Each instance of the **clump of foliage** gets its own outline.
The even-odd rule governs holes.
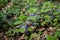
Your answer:
[[[0,8],[1,8],[8,3],[8,0],[0,0]]]
[[[27,39],[32,40],[34,38],[35,39],[36,38],[36,40],[39,40],[40,39],[40,36],[43,33],[39,29],[42,27],[46,28],[46,29],[50,27],[56,27],[56,28],[60,28],[60,18],[59,17],[60,16],[60,5],[57,4],[55,4],[49,1],[46,1],[46,2],[39,3],[37,0],[15,0],[16,1],[12,0],[13,6],[9,7],[9,8],[5,8],[6,13],[3,12],[0,12],[1,16],[0,16],[1,21],[5,21],[2,23],[2,25],[8,25],[8,26],[6,26],[6,27],[2,26],[3,28],[7,28],[8,31],[6,32],[7,36],[16,36],[21,34],[25,34],[25,37],[24,37],[25,40],[27,40]],[[57,39],[57,37],[60,37],[59,33],[60,33],[60,31],[54,31],[54,36],[51,36],[51,35],[47,35],[46,40],[53,40],[53,39],[56,40]],[[4,23],[5,22],[5,23]],[[3,23],[4,23],[4,24]],[[5,24],[6,23],[6,24]],[[30,38],[30,39],[29,38]]]

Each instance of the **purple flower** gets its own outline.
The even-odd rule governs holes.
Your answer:
[[[54,19],[54,16],[50,17],[53,19]]]
[[[37,14],[32,14],[34,13],[30,14],[28,15],[30,16],[35,16]]]
[[[26,35],[29,35],[29,31],[27,29],[25,32]]]
[[[22,25],[21,28],[27,28],[27,25]]]

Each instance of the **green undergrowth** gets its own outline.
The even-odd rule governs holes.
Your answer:
[[[54,36],[51,36],[51,35],[47,35],[46,40],[53,40],[54,39],[54,40],[57,40],[59,36],[60,37],[59,33],[60,34],[60,30],[59,29],[60,28],[60,5],[57,4],[55,4],[52,2],[51,1],[46,1],[46,2],[43,1],[43,2],[40,3],[37,0],[12,0],[13,5],[11,7],[8,7],[4,9],[6,13],[3,12],[3,11],[0,11],[0,23],[1,25],[0,26],[1,26],[1,28],[7,29],[6,30],[9,30],[6,33],[7,36],[15,36],[15,34],[18,35],[22,33],[22,34],[26,34],[24,38],[25,40],[29,39],[29,40],[32,40],[32,38],[36,38],[36,40],[39,40],[40,38],[39,38],[41,34],[43,34],[41,31],[37,30],[42,27],[43,28],[43,27],[46,28],[46,27],[49,28],[49,27],[53,27],[53,28],[56,27],[56,29],[58,29],[59,31],[56,30],[56,31],[54,31]],[[5,1],[4,1],[4,4],[1,4],[2,6],[0,6],[0,8],[5,4]],[[6,0],[6,3],[7,3],[7,0]],[[38,31],[36,32],[36,30]],[[29,36],[27,36],[28,34]],[[37,33],[37,32],[39,32]],[[29,37],[29,36],[31,36]],[[2,31],[2,30],[1,30]],[[29,39],[30,38],[30,39]]]

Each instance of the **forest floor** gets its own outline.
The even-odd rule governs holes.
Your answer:
[[[52,35],[54,35],[54,31],[58,29],[51,27],[47,28],[41,27],[43,28],[37,29],[39,30],[43,32],[44,33],[40,36],[41,38],[41,40],[45,40],[45,38],[47,34]],[[4,31],[2,32],[0,32],[0,40],[25,40],[21,38],[23,38],[25,34],[22,34],[22,36],[19,36],[7,37]],[[12,6],[13,5],[9,0],[9,2],[5,7],[1,8],[3,12],[5,12],[4,9],[5,8]],[[57,2],[53,2],[56,3],[57,3]],[[58,4],[59,4],[60,3],[58,3]]]

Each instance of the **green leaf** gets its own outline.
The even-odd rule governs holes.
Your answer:
[[[27,40],[28,38],[28,36],[25,36],[24,39]]]
[[[58,21],[58,19],[56,18],[52,21]]]
[[[19,32],[20,31],[22,33],[23,33],[27,30],[24,28],[20,28]]]
[[[29,8],[28,11],[29,13],[33,13],[37,12],[37,8]]]
[[[53,23],[53,26],[56,26],[56,23]]]
[[[44,21],[40,23],[42,24],[41,25],[43,26],[47,23]]]
[[[58,32],[55,32],[55,36],[56,36],[60,37],[60,31],[56,31]]]
[[[18,30],[17,28],[13,30],[15,32],[13,33],[18,33],[19,32],[19,28]]]
[[[37,40],[40,40],[40,34],[34,33],[32,33],[29,40],[32,40],[33,38]]]
[[[60,19],[60,13],[59,15],[55,16],[59,21]]]
[[[30,39],[31,39],[38,36],[36,33],[32,33],[34,34],[31,34]]]
[[[12,31],[10,30],[5,33],[9,36],[13,35],[12,34]]]
[[[32,32],[33,31],[31,27],[29,27],[28,30],[30,32]]]
[[[14,25],[17,25],[23,23],[22,21],[18,21],[14,22]]]
[[[57,40],[57,37],[48,35],[46,38],[46,40]]]
[[[45,15],[44,17],[46,22],[50,22],[51,20],[51,16]]]
[[[26,19],[29,20],[36,21],[37,17],[35,16],[30,16]]]
[[[20,14],[20,21],[23,21],[27,19],[27,16],[23,15],[25,14]]]
[[[59,15],[59,12],[54,12],[53,15]]]

